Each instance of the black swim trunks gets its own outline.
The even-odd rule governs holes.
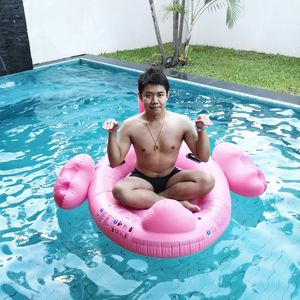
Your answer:
[[[154,188],[154,192],[158,194],[159,193],[163,192],[166,188],[167,183],[170,178],[176,174],[181,171],[181,170],[175,167],[169,175],[162,177],[158,177],[154,178],[146,176],[136,169],[134,169],[130,175],[131,176],[141,178],[145,180],[150,183],[153,187]]]

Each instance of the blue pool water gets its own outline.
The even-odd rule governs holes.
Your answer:
[[[250,199],[232,194],[232,217],[229,227],[218,241],[206,250],[188,257],[173,259],[159,259],[144,257],[127,251],[114,244],[99,231],[88,212],[87,203],[71,211],[64,211],[57,208],[52,198],[52,189],[56,176],[63,165],[75,154],[87,153],[97,160],[105,154],[106,144],[106,134],[101,128],[103,121],[111,117],[121,121],[137,112],[136,84],[139,73],[81,61],[44,67],[28,72],[0,78],[0,299],[215,299],[300,299],[300,293],[300,134],[300,109],[255,100],[176,81],[171,81],[171,95],[167,109],[186,114],[193,120],[200,112],[208,112],[215,125],[208,129],[212,147],[222,141],[233,142],[243,148],[265,173],[268,183],[268,190],[260,197]]]

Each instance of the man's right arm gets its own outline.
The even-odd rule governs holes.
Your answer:
[[[109,134],[108,136],[107,151],[108,156],[110,164],[113,168],[121,164],[125,158],[129,150],[131,143],[130,136],[129,138],[128,131],[128,127],[125,122],[123,126],[121,127],[119,135],[119,141],[117,138],[117,130],[119,126],[118,122],[112,119],[111,120],[107,120],[103,125],[103,129],[107,130]]]

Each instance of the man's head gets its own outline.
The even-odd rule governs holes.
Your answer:
[[[139,98],[143,105],[143,107],[140,107],[140,111],[144,110],[149,113],[153,114],[157,114],[164,110],[169,96],[169,83],[167,78],[162,71],[162,70],[154,68],[150,68],[143,73],[140,77],[138,81],[138,88]]]
[[[167,78],[161,69],[150,67],[152,68],[147,69],[139,78],[138,83],[138,91],[140,96],[141,96],[147,84],[161,85],[165,88],[167,95],[169,91],[169,83]]]

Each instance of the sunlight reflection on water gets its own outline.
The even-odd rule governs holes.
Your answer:
[[[114,244],[99,231],[88,212],[87,203],[71,211],[62,211],[56,207],[52,197],[52,189],[57,174],[63,165],[75,154],[88,152],[96,161],[105,154],[106,136],[101,129],[102,122],[110,116],[121,121],[136,112],[136,73],[84,65],[70,64],[65,66],[59,65],[12,76],[15,86],[5,86],[7,79],[0,78],[0,130],[1,140],[0,177],[1,185],[0,208],[0,275],[1,281],[0,298],[11,297],[15,299],[38,298],[61,299],[116,299],[121,298],[138,299],[296,299],[299,295],[300,267],[299,263],[300,221],[299,169],[300,165],[300,124],[299,111],[282,106],[278,107],[253,101],[245,101],[229,95],[220,97],[216,92],[203,91],[199,88],[172,82],[168,108],[188,115],[192,120],[201,112],[208,112],[215,125],[208,129],[212,147],[222,141],[234,142],[245,150],[264,172],[268,181],[268,191],[260,197],[248,199],[232,193],[232,221],[223,236],[208,249],[188,257],[173,259],[157,259],[145,257],[131,253]]]

